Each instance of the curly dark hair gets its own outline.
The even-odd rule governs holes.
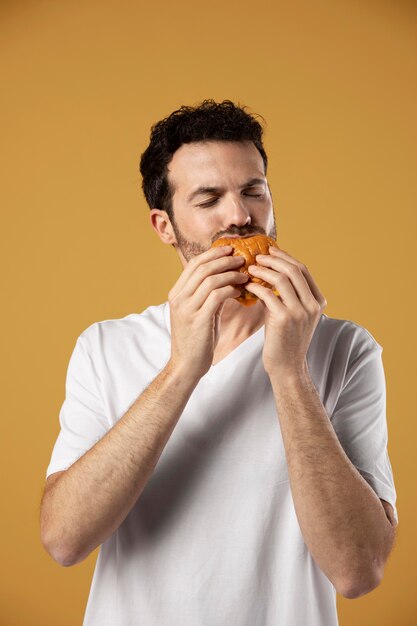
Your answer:
[[[237,141],[252,141],[262,156],[266,176],[267,169],[267,157],[262,142],[263,128],[253,115],[245,112],[245,108],[235,104],[229,100],[218,103],[211,99],[205,99],[197,107],[182,106],[167,117],[151,126],[150,144],[142,154],[140,160],[140,172],[142,176],[142,189],[149,207],[166,211],[171,221],[173,217],[172,197],[174,192],[167,177],[168,171],[167,167],[177,149],[183,144],[192,142],[212,140]]]

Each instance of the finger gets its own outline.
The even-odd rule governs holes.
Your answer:
[[[300,297],[298,292],[300,288],[296,289],[288,276],[281,272],[261,266],[249,266],[248,270],[249,274],[261,279],[268,283],[278,291],[284,304],[289,309],[296,310],[304,305],[300,301]],[[312,295],[307,286],[310,296],[313,297]]]
[[[231,285],[226,286],[212,290],[210,294],[209,294],[200,310],[200,312],[206,317],[211,317],[215,315],[220,307],[224,303],[226,299],[239,297],[241,295],[239,290]]]
[[[246,274],[238,271],[243,264],[243,257],[236,257],[228,256],[211,262],[207,262],[197,267],[181,291],[178,297],[182,300],[193,297],[197,293],[202,294],[201,288],[203,285],[203,290],[207,291],[206,297],[211,289],[235,282],[239,282],[238,275],[241,279]],[[200,301],[197,308],[203,304]],[[207,290],[208,285],[211,287]]]
[[[219,274],[210,275],[203,280],[194,293],[191,294],[192,298],[193,308],[195,310],[202,308],[212,292],[220,289],[226,286],[239,287],[249,279],[248,275],[241,272],[233,271],[226,271]]]
[[[281,294],[277,294],[271,289],[257,283],[251,283],[245,284],[244,288],[258,297],[265,306],[272,312],[284,312],[286,308],[281,298]]]
[[[225,248],[221,247],[216,248],[212,248],[205,252],[192,258],[188,263],[174,286],[170,292],[170,297],[177,297],[181,292],[181,297],[186,297],[194,292],[203,279],[211,272],[213,272],[213,263],[215,269],[220,260],[220,271],[231,268],[234,264],[228,259],[237,258],[230,254],[232,247]],[[209,266],[208,271],[198,269],[205,264]],[[234,267],[238,267],[237,263]],[[184,289],[188,290],[184,293]]]
[[[297,308],[298,304],[301,304],[305,310],[315,312],[317,309],[318,303],[311,291],[307,281],[304,275],[299,267],[280,258],[274,257],[271,255],[262,255],[255,258],[262,264],[248,270],[260,278],[268,276],[265,280],[276,286],[283,297],[286,306],[293,309]],[[292,292],[288,290],[287,281],[284,281],[285,294],[281,286],[282,276],[286,276],[290,284],[293,288]],[[297,303],[293,300],[292,293],[296,294]],[[273,268],[272,271],[265,266]],[[261,271],[265,268],[265,272]]]
[[[281,258],[299,267],[306,279],[310,289],[316,300],[320,305],[324,309],[327,305],[327,300],[320,291],[317,285],[305,264],[303,264],[290,255],[285,251],[272,246],[268,249],[271,255],[277,258]]]

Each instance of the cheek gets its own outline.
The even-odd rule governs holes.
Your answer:
[[[252,216],[252,222],[263,228],[266,233],[267,233],[273,228],[275,221],[273,209],[271,203],[267,203],[267,204],[253,211]]]
[[[176,215],[176,230],[181,232],[182,237],[190,241],[205,240],[210,236],[210,227],[209,220],[203,214],[192,210],[187,210],[186,214],[182,211]]]
[[[184,230],[182,232],[183,236],[190,242],[198,242],[206,250],[210,248],[214,240],[218,238],[219,233],[222,232],[222,227],[215,215],[206,213],[201,213],[198,215],[190,215],[189,219],[184,226]]]
[[[225,229],[224,220],[224,216],[221,215],[220,211],[211,211],[210,214],[207,214],[201,217],[196,224],[196,228],[199,228],[198,232],[201,233],[201,237],[213,241],[219,237],[221,233],[223,233]]]

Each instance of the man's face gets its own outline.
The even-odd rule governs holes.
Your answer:
[[[252,142],[211,141],[205,142],[196,142],[182,145],[174,154],[168,168],[168,177],[175,190],[173,197],[173,206],[174,218],[171,222],[177,242],[173,244],[179,254],[184,266],[193,257],[209,249],[215,240],[232,235],[242,236],[264,234],[276,239],[276,229],[272,199],[265,175],[262,157]]]

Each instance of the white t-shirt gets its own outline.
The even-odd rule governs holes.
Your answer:
[[[337,626],[336,589],[314,561],[303,540],[293,504],[280,425],[270,381],[262,365],[263,326],[200,378],[141,496],[117,531],[100,547],[83,626]],[[134,315],[93,323],[78,338],[68,366],[65,400],[60,411],[60,430],[46,475],[68,468],[119,420],[170,359],[170,305],[166,302]],[[331,318],[322,314],[307,353],[308,369],[345,452],[360,473],[380,497],[392,504],[397,519],[395,486],[387,450],[386,396],[381,347],[366,329],[350,321]]]

